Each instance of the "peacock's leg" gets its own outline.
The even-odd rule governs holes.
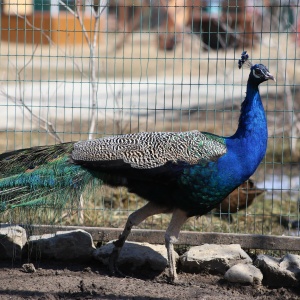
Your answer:
[[[178,238],[180,230],[182,226],[188,218],[187,213],[182,210],[178,209],[175,209],[172,216],[170,223],[167,230],[166,229],[165,238],[165,245],[167,249],[168,258],[169,264],[169,276],[171,281],[174,282],[178,279],[176,269],[176,263],[174,253],[174,249],[173,244],[178,241]]]
[[[156,214],[168,212],[167,208],[157,205],[149,201],[146,205],[131,214],[128,218],[124,229],[122,233],[119,237],[119,239],[114,242],[114,248],[110,256],[109,263],[109,270],[111,275],[122,274],[117,267],[117,261],[122,248],[127,238],[130,233],[133,226],[136,226],[146,219],[148,217]]]

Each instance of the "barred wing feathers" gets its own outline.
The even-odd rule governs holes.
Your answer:
[[[76,162],[81,163],[87,167],[95,165],[101,169],[127,168],[144,169],[151,169],[159,167],[171,162],[175,164],[181,162],[194,165],[202,161],[215,161],[221,156],[226,153],[225,139],[212,134],[196,131],[185,132],[146,132],[109,137],[98,139],[78,142],[74,144],[74,149],[72,153],[72,159]]]

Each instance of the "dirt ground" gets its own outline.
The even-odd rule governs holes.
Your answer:
[[[175,285],[168,284],[164,276],[157,276],[146,272],[135,274],[128,274],[129,276],[125,278],[110,277],[106,268],[96,262],[83,264],[46,262],[37,262],[34,264],[36,268],[36,272],[32,273],[26,273],[22,268],[22,263],[0,262],[0,299],[37,299],[41,300],[68,299],[139,299],[143,300],[150,299],[223,299],[281,299],[300,299],[300,290],[280,288],[278,289],[272,289],[262,286],[257,286],[234,284],[227,283],[220,277],[207,274],[191,274],[183,273],[179,274],[179,284]]]

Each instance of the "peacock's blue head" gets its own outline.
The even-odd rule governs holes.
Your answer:
[[[252,65],[252,64],[249,60],[249,56],[247,53],[247,51],[243,51],[241,57],[241,58],[238,63],[239,69],[243,66],[250,68],[249,80],[248,81],[255,84],[259,85],[261,83],[270,79],[274,81],[276,81],[274,77],[269,71],[266,66],[262,64],[258,64]]]
[[[275,81],[275,78],[263,64],[255,64],[250,68],[249,81],[251,80],[251,82],[255,82],[258,84],[259,84],[270,79],[274,81]]]

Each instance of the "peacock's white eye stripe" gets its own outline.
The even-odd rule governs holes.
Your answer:
[[[256,78],[260,78],[261,77],[254,72],[256,71],[255,68],[252,72],[254,77]]]

